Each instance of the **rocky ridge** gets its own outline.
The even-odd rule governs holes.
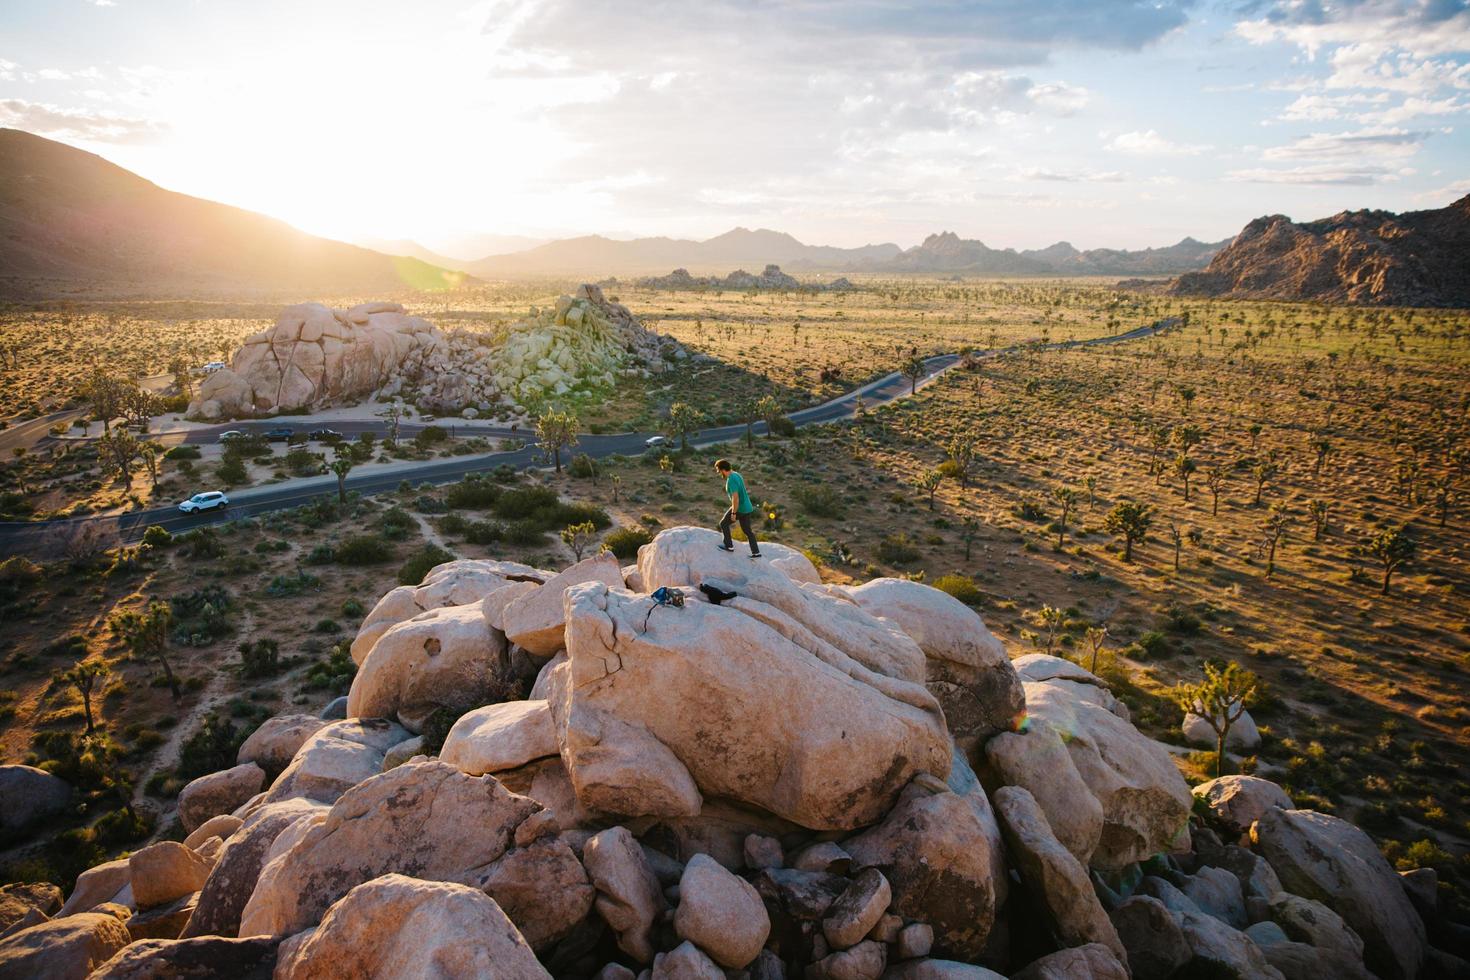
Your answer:
[[[685,268],[678,268],[666,276],[639,278],[635,285],[645,288],[672,290],[724,289],[735,290],[755,289],[774,290],[840,291],[855,288],[844,276],[827,283],[816,282],[805,283],[785,273],[775,264],[767,264],[761,274],[753,274],[741,269],[733,272],[722,278],[717,276],[694,277]]]
[[[233,768],[189,784],[188,840],[159,842],[83,874],[71,896],[7,886],[0,905],[11,927],[0,941],[0,977],[274,976],[278,980],[343,976],[927,980],[931,978],[1392,978],[1464,976],[1464,934],[1438,916],[1432,879],[1395,873],[1363,832],[1336,817],[1296,808],[1278,785],[1252,776],[1227,776],[1190,790],[1164,748],[1137,732],[1103,681],[1068,661],[1033,655],[1012,661],[975,612],[929,585],[883,578],[858,587],[826,585],[802,554],[773,543],[763,563],[719,552],[712,530],[668,528],[624,568],[602,555],[553,573],[507,562],[460,560],[437,567],[420,586],[395,588],[368,616],[351,653],[359,665],[344,720],[320,723],[296,714],[262,727]],[[424,751],[434,709],[456,718],[438,751]],[[683,608],[656,605],[648,594],[661,586],[685,591]],[[715,606],[698,589],[707,584],[736,596]]]
[[[403,396],[425,410],[476,417],[501,411],[522,415],[524,402],[564,395],[583,384],[611,384],[618,373],[661,370],[680,349],[675,341],[647,330],[625,306],[605,298],[598,286],[583,285],[574,296],[562,296],[552,308],[536,309],[498,334],[444,332],[394,303],[368,303],[340,311],[312,302],[285,309],[271,328],[248,337],[228,367],[207,376],[187,411],[191,417],[215,419],[324,407],[370,398],[384,401]]]
[[[1169,287],[1173,294],[1393,306],[1470,307],[1470,198],[1469,194],[1445,208],[1398,214],[1373,210],[1345,211],[1326,219],[1298,224],[1282,214],[1253,219],[1203,272],[1183,274]]]

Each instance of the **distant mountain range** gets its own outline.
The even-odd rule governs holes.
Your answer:
[[[1069,242],[1060,242],[1039,250],[994,249],[977,240],[961,239],[952,231],[928,236],[919,246],[906,250],[877,266],[871,271],[926,273],[945,273],[984,276],[1007,276],[1170,275],[1203,267],[1226,243],[1202,243],[1188,237],[1172,246],[1134,251],[1110,249],[1077,250]]]
[[[1216,255],[1205,270],[1180,276],[1169,288],[1174,294],[1399,306],[1470,307],[1470,194],[1445,208],[1401,213],[1371,210],[1345,211],[1326,219],[1298,224],[1282,214],[1253,219],[1230,244]]]
[[[260,214],[166,190],[91,153],[21,131],[0,128],[0,295],[20,297],[52,296],[98,287],[119,295],[197,295],[203,293],[391,293],[411,289],[441,289],[463,283],[466,276],[414,257],[394,256],[313,236]]]

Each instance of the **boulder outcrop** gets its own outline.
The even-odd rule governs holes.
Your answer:
[[[29,829],[37,823],[64,810],[70,802],[72,794],[70,785],[58,777],[41,769],[24,765],[0,765],[0,796],[7,802],[0,810],[0,839],[5,839]]]

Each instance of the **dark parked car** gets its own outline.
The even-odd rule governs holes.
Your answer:
[[[270,442],[289,441],[295,434],[294,430],[289,427],[278,427],[266,431],[265,437]]]
[[[327,428],[310,431],[309,438],[314,441],[331,442],[339,441],[344,438],[341,433],[335,431]]]

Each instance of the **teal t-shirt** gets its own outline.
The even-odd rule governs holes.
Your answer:
[[[738,501],[739,505],[737,513],[744,514],[752,512],[754,508],[748,494],[744,480],[739,472],[731,471],[725,482],[725,489],[727,497],[732,494],[738,494]]]

